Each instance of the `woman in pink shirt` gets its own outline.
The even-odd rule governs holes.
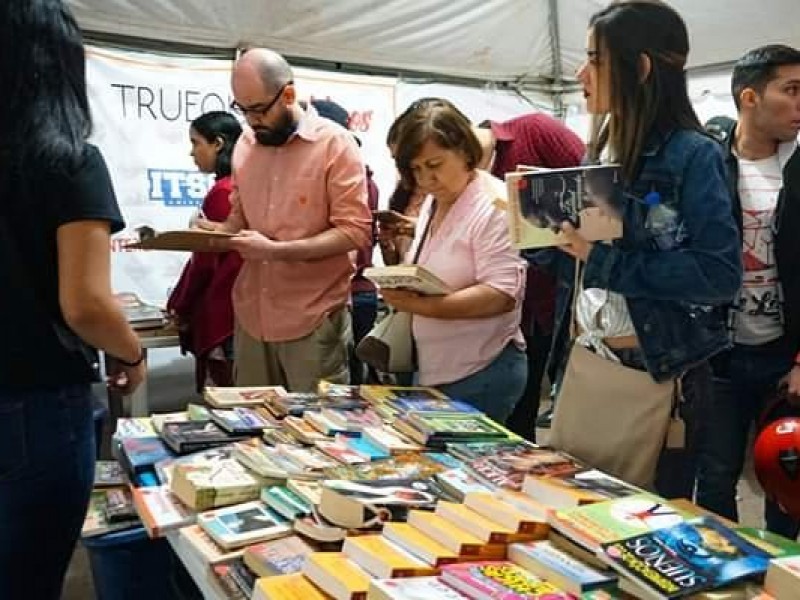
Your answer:
[[[503,182],[476,168],[483,152],[468,119],[446,99],[423,103],[403,116],[403,123],[398,137],[396,163],[405,181],[422,189],[429,194],[422,208],[409,256],[413,256],[421,243],[418,262],[448,284],[454,291],[446,296],[423,296],[408,291],[382,290],[384,301],[398,310],[414,314],[413,331],[418,351],[420,384],[436,387],[449,396],[467,401],[497,421],[504,422],[524,390],[527,376],[527,360],[520,328],[521,300],[525,284],[525,264],[511,245],[504,206],[505,188]]]

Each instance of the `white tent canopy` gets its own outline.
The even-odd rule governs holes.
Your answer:
[[[84,31],[111,39],[148,40],[170,45],[194,46],[208,50],[228,50],[251,44],[269,46],[291,57],[352,68],[364,67],[381,70],[385,74],[429,74],[432,79],[460,78],[484,82],[507,83],[519,88],[558,93],[565,82],[567,86],[584,55],[586,25],[591,14],[609,2],[602,0],[149,0],[68,0]],[[747,49],[767,43],[800,44],[800,0],[672,0],[671,4],[684,16],[690,30],[692,46],[689,68],[698,69],[732,62]]]

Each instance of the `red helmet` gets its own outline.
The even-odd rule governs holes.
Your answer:
[[[772,421],[762,428],[756,440],[754,450],[754,464],[757,477],[768,498],[778,503],[786,513],[796,519],[800,519],[800,417],[788,417]]]

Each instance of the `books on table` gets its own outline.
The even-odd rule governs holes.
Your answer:
[[[263,404],[278,397],[285,397],[288,393],[283,386],[276,386],[236,387],[228,387],[206,386],[203,393],[204,399],[209,405],[215,408],[229,408],[237,406],[258,406]]]
[[[505,176],[508,192],[508,214],[512,243],[517,248],[536,248],[567,244],[566,239],[560,229],[562,222],[569,220],[585,239],[592,241],[611,240],[622,236],[622,215],[624,204],[619,167],[614,164],[571,168],[512,172]]]
[[[401,264],[381,267],[369,267],[364,270],[364,276],[380,288],[391,289],[404,289],[414,291],[423,295],[445,295],[451,292],[451,288],[434,274],[421,265],[413,264]]]

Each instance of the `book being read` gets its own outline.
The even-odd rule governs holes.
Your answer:
[[[126,245],[126,249],[159,250],[197,252],[225,252],[229,250],[226,244],[219,242],[229,239],[236,234],[198,229],[190,229],[159,232],[148,226],[141,226],[136,229],[140,241]]]
[[[402,264],[380,267],[369,267],[364,270],[364,276],[381,288],[392,289],[404,289],[414,291],[424,295],[446,295],[453,291],[447,284],[422,266],[415,264]]]
[[[509,201],[508,212],[512,244],[517,248],[535,248],[561,245],[568,243],[560,230],[563,221],[570,221],[582,236],[589,241],[611,240],[621,237],[624,197],[621,188],[621,177],[618,165],[597,165],[591,166],[561,169],[518,171],[506,174]]]

